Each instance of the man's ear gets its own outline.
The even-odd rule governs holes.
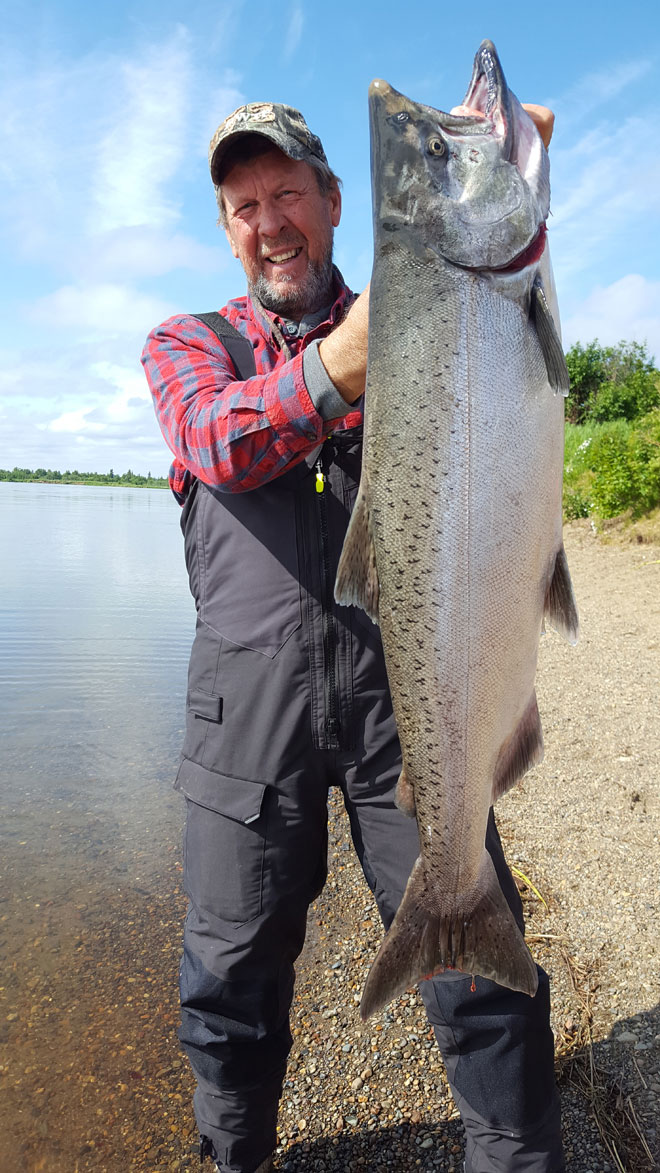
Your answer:
[[[331,218],[332,227],[336,228],[339,224],[341,215],[342,203],[339,187],[335,185],[331,190],[328,197],[330,202]]]

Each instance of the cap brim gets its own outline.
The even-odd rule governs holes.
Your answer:
[[[229,134],[218,144],[213,153],[210,165],[211,178],[215,186],[219,186],[219,176],[222,162],[229,148],[239,139],[255,135],[267,139],[275,147],[291,158],[297,161],[305,158],[310,152],[306,151],[292,136],[284,135],[281,131],[273,133],[271,128],[242,128]]]

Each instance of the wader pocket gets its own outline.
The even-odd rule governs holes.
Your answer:
[[[203,718],[216,723],[221,723],[222,717],[223,698],[221,696],[207,692],[201,689],[195,689],[190,692],[189,705],[190,709],[195,717]]]
[[[263,809],[265,788],[264,784],[217,774],[185,759],[180,768],[175,785],[186,797],[187,816],[184,840],[184,884],[186,892],[196,908],[223,920],[235,923],[245,923],[259,916],[262,910],[262,900],[266,814]]]

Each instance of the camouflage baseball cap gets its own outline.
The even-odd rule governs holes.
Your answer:
[[[294,160],[306,160],[312,155],[327,165],[327,160],[320,139],[310,131],[301,113],[290,106],[278,103],[254,102],[239,107],[222,122],[214,134],[209,147],[209,165],[214,185],[218,186],[222,158],[232,141],[247,133],[259,134],[271,140],[273,144]]]

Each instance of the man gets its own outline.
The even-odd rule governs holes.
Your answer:
[[[394,916],[419,847],[417,828],[393,803],[400,757],[378,630],[359,609],[339,607],[332,596],[336,567],[359,479],[368,310],[365,293],[355,300],[332,263],[332,238],[341,214],[339,182],[328,166],[322,145],[296,110],[279,104],[253,102],[224,120],[210,144],[210,167],[226,237],[248,276],[248,296],[229,302],[220,315],[176,316],[149,334],[143,358],[161,428],[175,456],[170,483],[180,503],[188,569],[199,616],[189,672],[187,731],[176,785],[186,797],[185,884],[190,900],[181,970],[182,1039],[199,1083],[194,1099],[202,1149],[223,1173],[264,1173],[272,1167],[277,1110],[291,1039],[288,1020],[296,959],[303,945],[307,908],[325,883],[327,788],[338,785],[343,793],[356,850],[386,927]],[[467,1133],[466,1168],[470,1173],[559,1173],[563,1169],[547,978],[541,970],[538,994],[532,999],[484,980],[451,973],[419,985]],[[505,895],[522,926],[520,900],[506,865],[491,811],[487,840]],[[549,139],[551,114],[535,114]]]

